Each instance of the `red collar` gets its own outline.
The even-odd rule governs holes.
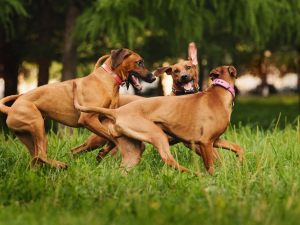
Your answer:
[[[105,63],[104,62],[101,66],[105,71],[111,74],[117,83],[118,85],[122,85],[124,82],[117,74],[113,72],[109,66]]]

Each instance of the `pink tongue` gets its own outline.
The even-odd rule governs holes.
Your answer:
[[[134,76],[131,77],[135,87],[136,88],[139,90],[142,90],[143,86],[140,84],[139,79]]]
[[[189,82],[185,84],[184,83],[183,88],[186,90],[191,90],[193,87],[193,82]]]

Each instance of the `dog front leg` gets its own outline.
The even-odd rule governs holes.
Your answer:
[[[83,126],[90,130],[92,132],[96,134],[105,138],[106,138],[114,143],[116,143],[116,141],[110,134],[107,127],[106,127],[101,123],[99,119],[99,115],[94,113],[81,113],[78,123]]]
[[[72,154],[75,155],[80,154],[94,150],[103,146],[106,144],[107,140],[104,138],[95,134],[92,134],[84,143],[79,146],[76,147],[71,150]]]
[[[214,147],[226,149],[231,151],[235,153],[240,161],[243,161],[244,155],[244,149],[238,145],[222,139],[217,139],[214,143],[213,145]]]

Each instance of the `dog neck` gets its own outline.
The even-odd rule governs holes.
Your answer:
[[[224,106],[228,106],[227,105],[231,108],[230,109],[234,106],[234,102],[235,96],[234,86],[230,84],[226,81],[222,79],[214,79],[212,84],[210,88],[208,89],[213,90],[217,91],[216,92],[222,100],[222,101],[224,104]],[[215,89],[214,87],[220,87]],[[227,94],[224,94],[224,90],[225,92]]]
[[[117,83],[118,85],[122,85],[124,82],[120,77],[120,76],[113,72],[113,71],[109,65],[108,66],[107,62],[104,62],[101,66],[107,73],[111,74],[114,79]]]
[[[216,86],[220,86],[224,88],[231,93],[231,94],[234,100],[235,96],[235,91],[234,86],[233,86],[226,81],[222,79],[214,79],[212,84]]]

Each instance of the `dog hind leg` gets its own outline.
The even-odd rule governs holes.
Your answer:
[[[16,135],[20,140],[27,147],[32,158],[32,165],[41,164],[47,164],[53,167],[58,168],[65,168],[67,167],[65,163],[55,160],[47,159],[47,139],[45,133],[44,125],[44,121],[42,116],[40,112],[33,104],[24,102],[21,107],[15,108],[13,112],[8,115],[7,122],[8,127],[15,131]]]

